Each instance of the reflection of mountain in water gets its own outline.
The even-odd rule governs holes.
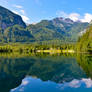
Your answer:
[[[46,81],[50,80],[57,83],[61,83],[65,81],[67,82],[72,80],[75,79],[80,79],[87,76],[85,74],[83,71],[78,65],[75,59],[71,57],[57,56],[53,56],[55,57],[51,56],[44,57],[38,56],[40,57],[34,56],[30,57],[18,58],[0,58],[0,90],[3,92],[8,92],[9,90],[14,88],[21,84],[22,79],[27,75],[34,76],[41,79],[41,80]],[[4,86],[5,88],[5,89],[3,88]]]
[[[41,79],[36,79],[31,77],[27,77],[23,79],[21,85],[16,88],[10,90],[12,91],[9,92],[21,92],[19,91],[26,92],[92,92],[92,80],[90,78],[84,79],[86,78],[83,78],[80,80],[75,79],[69,82],[65,82],[61,84],[62,83],[58,84],[57,83],[50,81],[46,81],[46,82],[39,80]]]
[[[77,55],[77,61],[78,63],[86,73],[86,75],[92,79],[92,55],[86,54],[80,54],[82,55]]]

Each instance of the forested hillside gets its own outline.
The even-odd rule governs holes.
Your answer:
[[[83,34],[83,36],[79,38],[77,46],[78,51],[84,51],[82,52],[92,51],[92,26],[88,27],[85,34]]]

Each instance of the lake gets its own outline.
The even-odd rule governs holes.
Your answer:
[[[7,55],[1,55],[0,58],[0,92],[92,92],[92,56],[87,54],[77,54],[79,55],[71,54],[50,54],[43,54],[25,55],[15,56],[15,58],[12,54],[12,56],[5,54]]]

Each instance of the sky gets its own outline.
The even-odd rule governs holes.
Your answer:
[[[92,19],[92,0],[0,0],[0,5],[9,9],[15,13],[21,15],[21,16],[26,23],[36,23],[41,21],[42,20],[46,19],[50,20],[54,18],[59,17],[69,18],[75,21],[78,21],[79,20],[83,22],[90,22]]]

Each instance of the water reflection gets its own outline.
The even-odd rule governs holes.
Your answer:
[[[66,82],[61,84],[57,84],[53,82],[50,81],[44,82],[39,79],[36,79],[31,77],[27,77],[23,80],[22,81],[22,82],[20,86],[16,88],[11,90],[11,92],[22,92],[20,91],[25,92],[92,92],[92,81],[89,77],[89,79],[83,79],[79,80],[75,79],[70,82]]]
[[[24,88],[26,91],[23,92],[30,92],[38,92],[33,90],[35,89],[33,88],[38,88],[38,91],[39,92],[61,92],[62,89],[65,92],[77,92],[77,91],[71,91],[76,89],[77,88],[79,88],[81,90],[84,88],[86,88],[86,90],[91,90],[92,92],[92,89],[87,89],[92,87],[92,81],[88,78],[92,78],[92,71],[91,73],[92,67],[92,57],[88,55],[53,55],[51,56],[47,54],[35,54],[30,55],[23,55],[23,58],[21,55],[18,57],[14,56],[12,57],[2,56],[0,59],[0,91],[3,92],[9,92],[10,90],[16,92],[18,92],[23,91],[22,89]],[[84,89],[84,92],[91,92],[89,91],[85,91]],[[19,88],[21,88],[21,90],[19,91]],[[70,91],[65,91],[69,89]],[[31,77],[26,77],[26,76],[30,76]],[[82,92],[83,91],[79,91],[78,92]],[[45,90],[47,91],[42,91]],[[21,83],[22,81],[22,85]]]
[[[90,54],[80,54],[82,55],[77,55],[77,61],[78,63],[82,68],[85,72],[87,76],[92,78],[92,55]]]

